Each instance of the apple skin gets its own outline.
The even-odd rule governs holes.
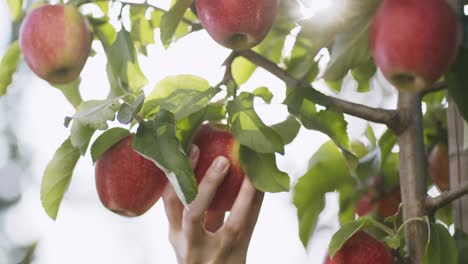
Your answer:
[[[195,172],[197,183],[200,183],[206,172],[216,157],[223,156],[230,161],[230,167],[228,172],[220,186],[218,188],[211,204],[210,205],[208,210],[213,211],[230,211],[236,199],[245,176],[245,174],[239,162],[239,145],[227,126],[220,124],[213,124],[209,123],[203,125],[197,129],[192,143],[198,146],[200,150],[199,160],[194,172]]]
[[[363,231],[359,231],[347,240],[330,261],[326,260],[325,264],[394,264],[395,260],[390,251],[384,244]]]
[[[132,149],[134,135],[131,134],[114,145],[105,152],[97,161],[95,165],[95,178],[97,191],[102,204],[108,209],[123,216],[132,217],[138,216],[143,214],[155,204],[161,196],[167,182],[167,179],[164,172],[157,167],[153,162],[145,158]]]
[[[445,191],[449,189],[449,177],[450,179],[449,170],[449,161],[448,146],[445,144],[436,144],[432,149],[429,155],[428,161],[429,163],[429,173],[432,180],[440,191]]]
[[[276,18],[278,12],[279,0],[196,0],[196,4],[198,16],[202,25],[214,40],[223,46],[235,50],[241,50],[248,49],[257,45],[263,40],[270,30]]]
[[[398,188],[386,193],[381,193],[380,195],[376,195],[374,191],[371,190],[364,194],[359,200],[356,205],[356,212],[360,217],[366,215],[370,213],[376,212],[378,216],[382,218],[386,218],[395,215],[398,211],[401,201],[401,193],[399,188]]]
[[[26,16],[21,26],[19,36],[20,47],[26,62],[30,68],[36,75],[52,84],[65,84],[77,79],[86,62],[91,50],[92,35],[89,29],[87,22],[75,7],[67,5],[44,5],[33,10]]]
[[[398,89],[404,91],[418,92],[427,89],[446,72],[458,53],[459,33],[459,27],[455,13],[449,5],[446,0],[384,0],[378,9],[373,21],[370,33],[370,45],[374,61],[386,78]]]

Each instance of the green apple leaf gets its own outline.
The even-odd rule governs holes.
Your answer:
[[[78,108],[78,111],[72,116],[66,118],[65,124],[67,125],[72,120],[77,120],[83,124],[90,127],[95,129],[104,130],[108,128],[107,121],[113,121],[115,118],[114,106],[119,104],[119,98],[112,98],[114,99],[102,100],[92,100],[83,102]]]
[[[286,62],[286,68],[289,74],[296,78],[296,79],[303,80],[308,83],[309,83],[315,80],[319,72],[318,61],[314,60],[316,55],[309,52],[308,45],[309,39],[305,40],[302,38],[296,38],[295,44],[291,52],[290,58]]]
[[[282,192],[289,191],[290,187],[290,180],[288,174],[285,173],[279,170],[276,165],[276,158],[274,153],[258,153],[247,147],[241,145],[239,152],[240,162],[242,167],[256,188],[261,191],[274,193],[277,192]]]
[[[371,222],[368,218],[364,217],[363,218],[359,218],[358,220],[351,222],[341,227],[332,237],[328,250],[330,256],[333,257],[336,253],[343,245],[347,240],[353,236],[353,235],[362,230],[371,224]]]
[[[110,147],[122,140],[123,138],[127,137],[130,133],[129,131],[123,128],[116,127],[108,130],[107,130],[103,133],[95,140],[91,146],[91,157],[94,164],[99,158],[100,158],[103,153],[107,151]]]
[[[65,84],[61,85],[54,85],[52,86],[60,90],[67,99],[73,106],[76,110],[83,101],[79,90],[81,80],[82,79],[78,78],[76,80],[70,83]]]
[[[134,100],[134,102],[130,104],[126,102],[121,105],[117,115],[117,119],[120,123],[124,124],[128,124],[132,121],[134,116],[140,111],[143,105],[144,99],[145,101],[145,96],[142,94]]]
[[[398,139],[393,131],[389,129],[387,129],[383,134],[379,140],[378,143],[379,148],[381,149],[381,153],[382,161],[385,162],[385,161],[389,155],[391,155],[392,150],[397,143]]]
[[[344,184],[338,188],[339,198],[339,212],[338,216],[341,227],[346,224],[355,220],[355,215],[356,215],[355,211],[356,197],[356,186],[349,184]]]
[[[96,129],[95,129],[84,124],[78,120],[75,120],[72,125],[70,135],[70,139],[72,146],[80,150],[81,155],[84,156],[86,152],[88,146],[90,142],[91,138],[94,133]]]
[[[454,240],[450,234],[447,228],[441,224],[437,223],[430,223],[430,229],[428,241],[426,248],[425,254],[423,260],[423,264],[458,264],[458,255],[457,246]]]
[[[371,90],[370,82],[372,78],[375,74],[377,70],[376,66],[373,61],[372,58],[369,58],[368,62],[357,65],[356,67],[351,70],[351,74],[353,78],[357,81],[358,85],[357,91],[360,92],[367,92]]]
[[[306,174],[299,179],[293,190],[293,202],[297,209],[297,214],[299,222],[299,233],[302,243],[306,248],[310,236],[315,228],[319,214],[324,209],[325,203],[325,193],[334,191],[347,184],[354,186],[354,180],[350,175],[347,162],[340,151],[333,142],[329,141],[321,146],[318,150],[312,157],[309,163],[310,168]]]
[[[161,109],[167,110],[175,114],[176,120],[183,118],[203,108],[216,94],[220,92],[220,88],[212,88],[207,81],[199,77],[191,75],[179,75],[168,77],[158,82],[152,92],[148,96],[143,106],[142,115],[145,117],[150,117],[157,113]]]
[[[283,141],[284,144],[286,145],[290,143],[295,139],[299,132],[301,127],[300,123],[294,116],[290,115],[285,121],[275,124],[271,126],[281,137]]]
[[[192,0],[178,0],[171,8],[168,12],[161,17],[160,25],[161,33],[161,41],[166,48],[171,42],[173,37],[176,32],[177,28],[185,13],[192,3]]]
[[[80,150],[72,146],[70,139],[67,139],[57,150],[52,159],[48,164],[45,170],[41,186],[41,197],[42,205],[48,215],[55,221],[61,202],[70,183],[73,171],[80,157]]]
[[[272,101],[273,97],[273,93],[266,87],[258,87],[253,91],[253,95],[260,98],[265,101],[265,102],[269,104]]]
[[[132,147],[139,153],[156,164],[160,169],[164,171],[179,198],[184,205],[189,204],[197,196],[197,186],[194,175],[190,163],[181,146],[176,136],[176,127],[174,115],[166,110],[160,110],[153,120],[146,122],[141,122],[138,128],[136,136]]]
[[[377,147],[375,147],[375,148],[371,150],[365,155],[361,158],[360,157],[358,165],[356,168],[356,172],[357,176],[361,179],[362,182],[366,182],[367,179],[378,174],[381,170],[382,159],[381,158],[381,150]]]
[[[232,63],[231,67],[232,75],[235,81],[238,85],[241,85],[248,81],[252,75],[256,68],[256,65],[251,62],[243,57],[238,56],[240,57],[236,57]]]
[[[115,41],[111,42],[112,39],[109,36],[112,32],[111,26],[107,23],[103,25],[94,27],[96,33],[104,48],[114,76],[128,92],[138,92],[146,85],[148,81],[139,66],[136,51],[130,36],[130,33],[123,28],[116,35]]]
[[[463,232],[462,230],[456,229],[455,232],[454,236],[454,240],[455,240],[458,253],[458,264],[468,263],[468,235]]]
[[[284,152],[284,144],[280,135],[270,127],[266,126],[254,110],[253,100],[254,102],[254,95],[246,92],[243,92],[233,100],[228,107],[228,113],[229,115],[228,120],[231,125],[231,130],[236,139],[240,144],[248,147],[257,152],[264,153],[272,153],[277,152],[283,154]]]
[[[12,21],[14,22],[19,21],[22,16],[22,12],[23,0],[7,0],[7,2],[10,12]]]
[[[9,47],[3,56],[2,60],[0,62],[0,96],[5,95],[9,86],[12,82],[14,73],[16,72],[19,63],[21,52],[20,47],[18,41],[14,41]]]
[[[468,48],[460,48],[456,61],[452,65],[449,71],[446,75],[446,80],[448,87],[449,93],[457,105],[461,115],[463,116],[464,120],[468,121],[468,105],[464,98],[468,98],[468,90],[466,89],[466,85],[468,82],[468,75],[466,74],[466,70],[468,66]]]

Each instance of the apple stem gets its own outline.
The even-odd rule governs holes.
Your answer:
[[[403,218],[405,222],[409,219],[424,217],[427,213],[425,204],[426,194],[425,177],[427,174],[423,137],[421,96],[419,94],[404,92],[399,92],[398,110],[405,127],[399,135],[400,157],[400,171],[399,169],[403,209]],[[423,263],[428,233],[426,224],[418,221],[410,221],[405,227],[405,236],[407,244],[408,252],[411,263]]]

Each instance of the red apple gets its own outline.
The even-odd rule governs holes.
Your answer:
[[[390,250],[381,242],[377,240],[365,232],[360,231],[347,240],[330,261],[326,260],[326,262],[324,263],[333,264],[394,264],[395,262]]]
[[[95,165],[95,176],[97,192],[103,205],[110,210],[118,214],[125,216],[132,217],[141,215],[151,208],[161,196],[167,181],[165,173],[161,170],[151,161],[143,157],[132,148],[133,140],[134,135],[130,135],[108,149],[97,161]]]
[[[459,27],[455,13],[449,5],[446,0],[384,0],[378,9],[373,21],[370,36],[370,45],[374,61],[388,80],[400,90],[409,91],[420,91],[428,88],[444,74],[457,55],[459,38]]]
[[[449,163],[448,146],[445,144],[436,144],[432,149],[430,153],[428,163],[429,161],[429,173],[432,180],[441,191],[445,191],[449,189]]]
[[[27,63],[33,72],[41,78],[53,84],[62,84],[70,82],[78,78],[81,71],[89,55],[91,47],[92,35],[89,29],[87,22],[75,7],[67,5],[45,5],[31,11],[25,18],[21,26],[19,37],[19,41],[22,52]]]
[[[364,194],[360,199],[356,205],[356,212],[359,216],[363,216],[373,212],[376,212],[379,217],[386,218],[395,215],[398,211],[401,201],[401,193],[399,187],[389,192],[383,193],[376,193],[376,190],[371,190]]]
[[[270,30],[274,22],[278,12],[279,0],[197,0],[196,5],[199,18],[201,23],[213,39],[225,47],[235,50],[239,50],[248,49],[260,43],[265,37]]]
[[[227,126],[220,124],[203,124],[197,131],[192,142],[199,147],[200,151],[199,161],[195,169],[196,178],[198,183],[200,183],[206,172],[211,165],[214,159],[219,156],[223,156],[230,161],[230,168],[224,180],[219,187],[209,208],[209,210],[216,211],[229,211],[232,207],[238,194],[243,181],[245,177],[245,173],[241,167],[239,160],[239,145]]]

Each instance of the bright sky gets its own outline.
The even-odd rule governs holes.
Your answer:
[[[53,222],[45,215],[40,202],[39,189],[43,170],[56,149],[69,133],[63,125],[64,115],[73,115],[73,109],[56,89],[31,74],[24,64],[15,78],[15,85],[9,89],[20,89],[26,94],[17,106],[21,110],[18,122],[18,136],[22,144],[33,152],[30,180],[23,181],[24,193],[22,201],[7,214],[5,228],[10,239],[19,244],[25,244],[40,239],[36,264],[66,264],[99,263],[128,264],[177,263],[167,239],[167,223],[161,201],[142,217],[131,219],[120,217],[109,212],[100,204],[94,185],[94,171],[89,156],[79,162],[70,187],[62,204],[57,221]],[[267,194],[250,247],[247,263],[269,263],[273,264],[296,263],[317,263],[322,261],[330,237],[338,226],[336,218],[336,202],[326,208],[319,221],[319,231],[315,235],[307,254],[299,240],[296,213],[290,193]],[[201,31],[184,38],[165,51],[159,44],[150,46],[148,58],[140,57],[140,64],[149,80],[148,93],[157,81],[168,75],[187,73],[203,76],[213,84],[218,82],[222,76],[222,70],[219,66],[229,52],[212,41],[205,32]],[[302,130],[297,140],[287,147],[285,157],[279,157],[279,167],[290,174],[293,182],[303,173],[309,157],[328,137],[315,132]],[[277,96],[273,106],[257,105],[259,112],[266,123],[278,122],[286,117],[286,109],[278,103],[283,100],[284,84],[264,71],[259,69],[254,76],[242,89],[249,90],[262,86],[270,87]],[[105,77],[105,57],[100,53],[88,61],[82,75],[83,81],[81,87],[84,99],[105,98],[109,86]],[[5,1],[0,1],[0,26],[3,36],[8,36],[9,25]],[[382,97],[381,91],[352,97],[357,101],[371,101],[377,105],[382,102],[374,98]],[[353,122],[348,130],[355,134],[365,129],[365,122]],[[328,5],[323,1],[313,1],[318,5],[308,10],[314,12]],[[4,50],[4,39],[0,39],[0,55]],[[327,199],[336,200],[336,195],[328,195]],[[344,93],[351,94],[350,89],[345,89]]]

